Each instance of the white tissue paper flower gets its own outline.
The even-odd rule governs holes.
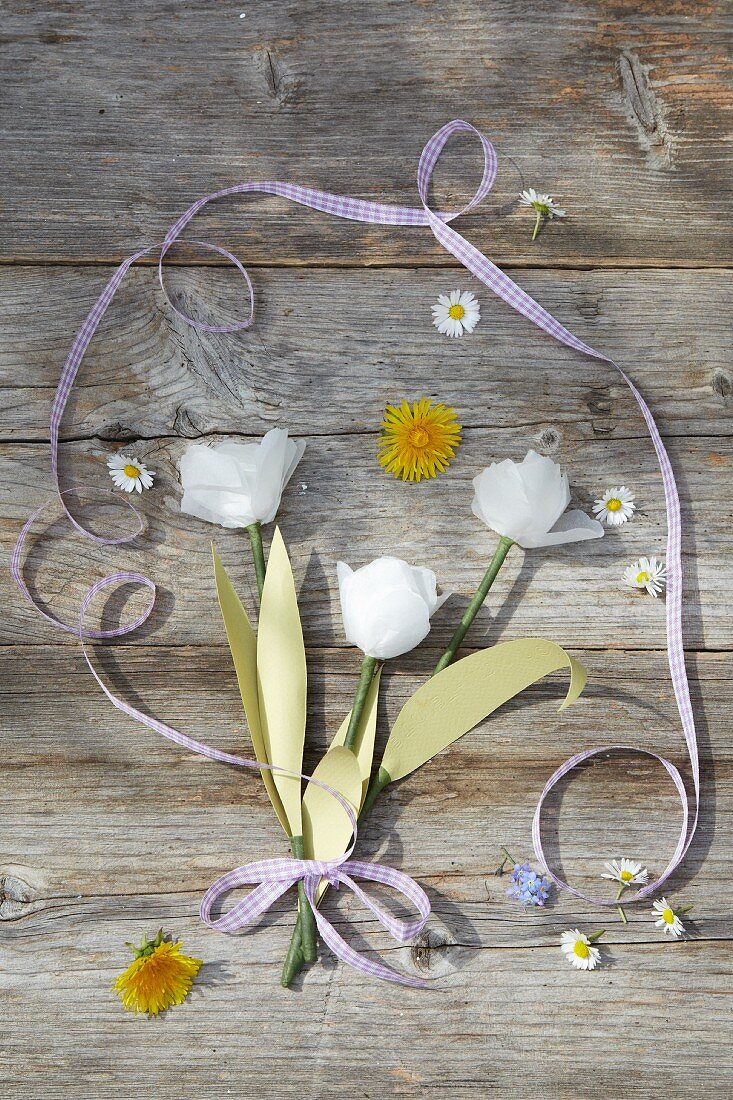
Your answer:
[[[337,570],[343,621],[347,640],[368,655],[380,660],[386,660],[410,651],[426,637],[430,630],[430,618],[448,597],[449,593],[437,596],[435,574],[429,569],[411,566],[399,558],[385,556],[355,571],[343,562],[338,562]]]
[[[561,544],[603,537],[603,525],[580,510],[565,511],[571,499],[567,477],[555,462],[530,450],[521,463],[505,460],[485,468],[473,481],[475,492],[472,508],[475,515],[497,533],[512,540],[525,549]]]
[[[212,447],[201,445],[191,445],[181,458],[179,467],[183,492],[180,511],[226,528],[245,528],[257,522],[267,523],[273,520],[279,507],[283,490],[293,473],[305,450],[305,441],[289,440],[287,430],[275,428],[269,431],[260,442],[243,444],[228,442]]]

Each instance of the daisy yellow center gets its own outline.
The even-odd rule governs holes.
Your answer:
[[[386,470],[402,480],[418,481],[424,478],[431,478],[447,469],[460,442],[461,430],[456,421],[455,410],[442,404],[433,405],[427,397],[411,404],[405,401],[399,406],[387,406],[382,424],[382,433],[379,440],[379,462]]]
[[[580,958],[588,958],[589,954],[589,948],[587,944],[579,940],[575,942],[573,949],[575,954]]]
[[[633,876],[632,872],[626,870],[621,871],[619,876],[622,881],[627,882],[632,880]]]
[[[463,306],[459,304],[454,304],[450,306],[448,312],[450,317],[455,320],[461,320],[465,314],[465,310]]]
[[[607,501],[606,506],[607,510],[611,512],[616,512],[620,510],[622,506],[621,500],[617,498],[612,498]]]
[[[139,468],[132,464],[128,464],[124,466],[123,471],[125,475],[131,478],[136,478],[140,476],[140,472]]]
[[[650,574],[646,571],[641,571],[637,574],[636,579],[637,583],[643,584],[648,583],[650,579]]]
[[[672,924],[674,920],[674,912],[669,908],[665,908],[662,913],[662,917],[666,924]]]

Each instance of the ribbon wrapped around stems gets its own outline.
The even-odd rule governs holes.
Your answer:
[[[210,202],[233,195],[255,192],[269,193],[340,218],[373,224],[429,227],[440,244],[493,293],[551,337],[580,353],[613,365],[631,391],[645,420],[658,460],[664,488],[667,523],[667,575],[666,622],[670,673],[690,761],[693,790],[691,815],[687,790],[677,768],[661,756],[630,745],[612,745],[574,755],[556,770],[545,785],[533,819],[534,849],[558,887],[594,904],[616,904],[575,890],[553,873],[544,856],[541,839],[541,815],[545,798],[564,775],[592,756],[615,750],[631,750],[658,759],[671,777],[682,801],[682,827],[675,851],[660,878],[641,889],[637,897],[647,896],[659,887],[681,863],[692,841],[699,820],[700,776],[696,730],[689,692],[682,634],[682,582],[680,505],[676,482],[667,452],[649,407],[629,377],[609,357],[578,339],[448,223],[475,206],[491,191],[497,172],[497,154],[488,138],[466,121],[452,120],[436,132],[425,145],[418,164],[417,187],[422,206],[413,208],[361,200],[278,181],[250,182],[229,187],[199,199],[171,226],[161,244],[144,248],[127,257],[114,272],[74,339],[54,396],[50,425],[51,463],[56,489],[69,521],[83,535],[101,544],[117,545],[132,541],[141,529],[112,540],[88,531],[71,513],[59,484],[58,463],[59,426],[83,356],[118,288],[132,264],[149,254],[158,251],[158,277],[164,293],[163,262],[167,253],[194,216]],[[458,132],[472,133],[480,141],[484,162],[482,178],[477,191],[462,211],[442,213],[431,210],[428,203],[429,184],[435,164],[449,139]],[[25,524],[12,555],[11,572],[23,595],[59,628],[90,638],[109,638],[127,633],[143,623],[151,608],[132,623],[107,631],[92,631],[62,623],[43,611],[33,599],[22,577],[22,545],[38,512]],[[113,696],[97,677],[99,684],[116,707],[183,746],[224,762],[259,769],[262,765],[208,748],[135,711]],[[247,329],[254,319],[253,285],[238,257],[215,244],[194,242],[231,262],[246,281],[250,303],[247,319],[226,325],[212,326],[186,315],[167,299],[177,316],[201,332],[226,333]],[[315,908],[316,917],[325,941],[346,961],[380,977],[365,960],[355,956]],[[117,573],[96,584],[90,594],[107,584],[133,580],[154,590],[153,582],[141,574]],[[275,872],[278,880],[260,884],[273,891],[294,878],[293,862],[286,859]],[[345,872],[365,865],[334,861],[334,875],[363,897]],[[211,888],[224,890],[222,883],[252,870],[245,868],[226,876]],[[311,868],[298,868],[308,889],[312,888]],[[390,872],[401,889],[411,882],[397,872]],[[407,895],[424,912],[412,891],[420,889],[412,882]],[[224,928],[229,915],[213,925]],[[236,906],[232,912],[247,914],[247,902],[243,911]]]
[[[421,979],[398,974],[390,968],[362,956],[343,939],[317,906],[317,889],[323,878],[333,887],[346,886],[374,913],[379,921],[398,942],[404,943],[415,937],[424,927],[430,914],[430,903],[423,889],[410,877],[388,866],[352,860],[345,855],[332,861],[286,859],[274,859],[255,862],[227,873],[212,885],[202,899],[200,910],[202,921],[216,930],[228,933],[237,931],[257,918],[300,879],[304,880],[305,892],[313,911],[317,927],[324,941],[339,959],[371,976],[415,987],[423,987],[429,983]],[[414,905],[420,915],[416,920],[404,921],[394,917],[370,898],[357,884],[351,876],[389,886]],[[255,889],[218,919],[211,919],[211,909],[222,895],[239,886],[257,883]],[[335,793],[327,785],[318,784],[331,793]]]

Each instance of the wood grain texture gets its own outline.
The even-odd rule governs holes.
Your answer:
[[[232,335],[201,335],[175,317],[150,271],[132,270],[113,302],[82,365],[72,406],[63,421],[62,439],[98,437],[111,441],[171,435],[193,438],[213,432],[260,434],[278,422],[303,435],[375,432],[386,402],[431,395],[456,406],[463,426],[536,429],[558,448],[563,437],[597,440],[647,437],[646,427],[630,392],[612,366],[580,356],[544,335],[498,299],[478,288],[483,317],[470,340],[438,339],[430,309],[438,294],[473,282],[458,272],[310,270],[306,272],[264,269],[255,272],[256,324],[250,331]],[[606,352],[630,373],[651,404],[665,436],[732,434],[733,388],[729,349],[733,294],[729,272],[623,271],[510,272],[533,297],[600,351]],[[0,376],[7,378],[7,393],[0,411],[0,440],[47,440],[49,408],[62,363],[75,332],[107,280],[107,270],[28,268],[0,269],[0,293],[5,303],[5,337],[0,354]],[[247,316],[243,280],[219,269],[169,270],[170,293],[181,307],[215,324]]]
[[[282,179],[378,200],[417,205],[414,179],[420,150],[436,128],[453,117],[467,117],[496,141],[502,160],[501,178],[488,202],[464,220],[463,231],[498,262],[706,266],[730,260],[731,203],[725,152],[731,101],[727,9],[722,0],[672,5],[666,0],[539,3],[469,0],[456,8],[417,0],[380,0],[365,6],[312,0],[249,5],[242,20],[236,6],[136,0],[133,14],[97,0],[85,0],[72,8],[22,5],[3,19],[3,158],[7,218],[0,238],[4,258],[58,260],[123,257],[141,242],[155,242],[188,205],[207,192],[252,179]],[[251,261],[370,263],[452,263],[427,230],[388,230],[342,223],[271,199],[224,201],[199,221],[193,236],[228,246]],[[481,175],[477,149],[468,139],[456,142],[436,176],[435,205],[461,208]],[[531,215],[517,206],[517,194],[529,185],[558,194],[571,216],[531,243]]]
[[[612,921],[604,943],[604,969],[584,987],[559,958],[558,939],[563,928],[610,923],[564,895],[540,915],[525,913],[505,900],[506,880],[494,875],[502,842],[520,857],[529,852],[533,803],[548,770],[574,747],[605,743],[610,729],[681,761],[680,736],[662,654],[645,656],[642,677],[637,653],[588,656],[591,679],[586,696],[560,717],[561,676],[532,689],[391,792],[364,830],[359,852],[408,867],[426,885],[435,909],[429,932],[415,949],[397,949],[349,896],[329,900],[329,913],[343,934],[398,966],[435,980],[436,1009],[404,990],[384,991],[323,959],[289,996],[273,981],[293,920],[286,898],[249,937],[224,938],[197,926],[199,892],[228,867],[282,847],[282,837],[257,779],[185,754],[111,711],[101,711],[91,678],[75,679],[79,658],[54,646],[38,651],[50,684],[75,684],[71,697],[33,689],[31,711],[23,709],[33,675],[23,647],[5,653],[8,686],[2,707],[13,768],[0,822],[7,861],[3,912],[12,1028],[8,1053],[26,1050],[26,1062],[57,1095],[114,1097],[134,1086],[138,1095],[173,1096],[168,1064],[180,1043],[183,1061],[195,1030],[198,1055],[217,1072],[190,1071],[206,1097],[238,1076],[239,1094],[276,1097],[337,1095],[345,1076],[362,1073],[364,1021],[376,1064],[361,1095],[513,1095],[513,1073],[499,1052],[508,1027],[522,1036],[523,1057],[537,1059],[543,1070],[542,1091],[523,1087],[523,1096],[591,1096],[577,1087],[573,1058],[559,1039],[579,1029],[595,1051],[594,1091],[612,1098],[620,1041],[635,1058],[682,1013],[689,1018],[672,1055],[654,1058],[655,1089],[675,1074],[674,1096],[696,1094],[678,1059],[699,1060],[707,1095],[723,1096],[730,1054],[718,1046],[726,1031],[733,907],[729,822],[733,767],[729,736],[732,687],[730,661],[721,655],[700,655],[693,664],[693,694],[702,725],[705,814],[675,894],[694,906],[691,941],[665,944],[650,919],[649,903],[628,906],[629,926]],[[561,846],[549,848],[573,883],[595,890],[604,857],[631,850],[658,871],[674,844],[678,816],[675,794],[661,771],[630,755],[601,761],[566,784],[555,808]],[[226,748],[243,748],[241,711],[227,650],[103,651],[100,667],[116,687],[163,717]],[[122,942],[162,922],[207,962],[191,1003],[168,1020],[164,1034],[123,1017],[104,987],[123,963]],[[355,670],[352,653],[320,653],[311,683],[312,748],[321,747],[347,707]],[[400,704],[419,683],[419,652],[386,682],[379,741]],[[67,1026],[43,1031],[55,1058],[45,1071],[31,1022],[48,1001]],[[305,1065],[271,1088],[269,1077],[303,1044],[313,1053]],[[129,1044],[143,1060],[155,1049],[155,1072],[134,1066]],[[705,1067],[717,1048],[715,1079]],[[74,721],[57,721],[73,707]]]
[[[215,204],[186,234],[231,247],[254,269],[256,326],[240,336],[199,336],[175,320],[148,267],[130,273],[93,343],[62,430],[62,481],[107,486],[106,455],[130,447],[156,471],[156,487],[139,501],[147,526],[138,543],[113,552],[72,536],[53,506],[33,530],[24,576],[48,609],[73,623],[87,585],[121,566],[146,571],[160,587],[150,622],[120,645],[94,647],[94,663],[116,693],[189,733],[236,752],[250,748],[210,571],[212,534],[250,612],[257,607],[246,538],[180,515],[177,461],[191,439],[252,438],[280,423],[309,442],[279,516],[300,591],[309,673],[307,766],[312,768],[351,704],[358,658],[343,642],[333,566],[339,557],[356,566],[388,551],[433,568],[451,596],[419,650],[389,665],[379,712],[378,744],[445,644],[495,544],[470,512],[471,478],[486,462],[535,448],[566,465],[579,507],[621,480],[633,487],[640,508],[632,523],[598,542],[510,557],[469,639],[473,647],[534,632],[567,645],[590,671],[585,695],[561,716],[562,675],[535,686],[386,795],[360,833],[359,852],[411,872],[429,890],[434,916],[417,944],[400,949],[345,890],[327,900],[332,921],[353,944],[434,983],[428,994],[367,981],[325,953],[288,994],[276,984],[295,913],[287,897],[247,936],[219,936],[198,922],[199,896],[220,873],[251,859],[286,853],[260,779],[183,752],[110,707],[89,675],[74,640],[35,616],[0,569],[0,1069],[7,1094],[22,1100],[322,1099],[334,1096],[519,1100],[728,1099],[733,1091],[731,1007],[733,741],[730,288],[730,18],[723,0],[437,3],[432,0],[291,0],[245,5],[137,0],[122,7],[85,0],[73,4],[11,5],[0,30],[2,197],[0,215],[0,554],[6,559],[28,511],[51,496],[47,415],[71,338],[119,258],[161,233],[200,194],[250,178],[280,178],[383,201],[414,204],[416,162],[425,140],[449,117],[468,117],[498,143],[501,174],[490,197],[456,226],[576,333],[626,367],[650,402],[668,444],[683,500],[686,640],[703,775],[701,824],[683,868],[667,884],[673,903],[694,905],[685,942],[665,942],[645,904],[628,906],[629,924],[562,894],[540,914],[508,902],[498,849],[529,859],[533,806],[550,772],[572,752],[618,740],[663,752],[690,777],[664,653],[664,603],[622,588],[622,566],[640,553],[664,553],[663,493],[650,442],[633,399],[611,367],[570,354],[483,293],[481,323],[470,340],[442,340],[429,323],[437,293],[471,283],[425,230],[359,227],[260,196]],[[604,859],[634,855],[658,874],[677,840],[680,806],[665,771],[639,755],[614,754],[568,777],[548,807],[547,854],[573,884],[596,893]],[[456,405],[465,436],[452,469],[438,481],[408,487],[383,476],[375,461],[376,431],[385,402],[426,394]],[[153,1022],[123,1013],[109,986],[129,957],[123,943],[164,926],[205,962],[189,1003]],[[203,318],[243,316],[242,283],[192,245],[176,247],[167,276],[174,301]],[[477,150],[469,139],[453,142],[435,173],[434,207],[462,206],[478,176]],[[602,968],[588,976],[566,966],[557,947],[564,928],[605,928]],[[570,215],[530,241],[532,217],[516,201],[527,185],[555,192]],[[124,590],[96,610],[107,624],[133,617],[142,595]],[[118,506],[83,505],[84,518],[117,535],[129,521]]]
[[[720,1042],[729,1027],[730,943],[691,942],[680,944],[622,942],[605,948],[607,967],[583,985],[561,959],[557,945],[502,950],[450,947],[445,974],[431,993],[366,983],[347,969],[318,965],[301,991],[290,995],[271,985],[270,976],[279,958],[283,929],[258,928],[255,960],[237,938],[212,937],[182,916],[167,922],[195,953],[208,958],[190,1003],[154,1024],[127,1016],[110,1000],[103,1002],[95,987],[112,981],[124,958],[119,944],[138,928],[117,908],[107,916],[102,904],[72,929],[59,920],[46,936],[27,938],[10,982],[9,997],[23,1011],[7,1046],[8,1057],[23,1065],[23,1081],[44,1081],[44,1095],[82,1100],[107,1100],[131,1094],[149,1100],[176,1100],[182,1095],[256,1097],[263,1100],[299,1100],[300,1096],[343,1097],[346,1080],[358,1097],[524,1096],[532,1100],[550,1096],[567,1100],[616,1099],[630,1063],[642,1067],[630,1083],[623,1082],[623,1096],[646,1097],[661,1089],[674,1096],[726,1097],[731,1065],[729,1046]],[[505,1053],[508,1031],[515,1044],[521,1035],[521,1060],[534,1071],[518,1088],[517,1054]],[[38,1047],[38,1018],[50,1020],[43,1049]],[[390,954],[392,963],[410,965],[408,948]],[[160,909],[141,910],[147,925],[160,919]],[[679,1017],[687,1021],[670,1041],[670,1033]],[[39,971],[38,955],[54,962]],[[436,1004],[436,1017],[426,1010],[427,999]],[[95,978],[94,1000],[84,996]]]

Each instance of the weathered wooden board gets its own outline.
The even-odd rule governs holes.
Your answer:
[[[361,271],[260,269],[255,272],[256,324],[250,331],[231,335],[201,335],[175,317],[150,270],[132,270],[113,302],[80,370],[73,405],[62,424],[62,438],[100,437],[112,440],[169,435],[193,437],[216,431],[257,434],[278,423],[302,434],[375,432],[386,402],[430,394],[457,407],[462,425],[532,429],[583,439],[647,438],[647,431],[633,397],[612,366],[578,355],[543,334],[466,275],[420,270]],[[729,349],[733,296],[729,271],[511,272],[524,288],[580,337],[618,361],[641,387],[666,435],[729,435],[733,429],[733,385]],[[0,291],[6,307],[0,373],[8,385],[0,411],[0,440],[47,440],[50,405],[61,368],[74,335],[110,274],[106,269],[0,268]],[[247,315],[246,287],[240,278],[221,269],[172,269],[168,272],[171,292],[183,308],[216,324]],[[478,289],[483,318],[472,336],[453,341],[439,335],[432,324],[431,304],[454,285]]]
[[[30,912],[43,913],[57,898],[202,890],[230,865],[284,849],[284,840],[259,778],[188,753],[135,723],[103,701],[79,653],[51,646],[35,648],[30,662],[27,647],[3,648],[2,739],[5,747],[7,785],[0,818],[4,858],[31,887]],[[585,693],[570,710],[556,712],[568,682],[559,674],[532,688],[386,795],[362,830],[360,850],[371,857],[380,850],[456,901],[483,912],[485,881],[499,862],[502,843],[518,858],[531,854],[531,813],[549,773],[573,752],[619,740],[666,754],[690,775],[664,653],[581,652],[590,677]],[[548,807],[548,822],[559,820],[561,865],[573,882],[596,893],[603,860],[628,851],[661,872],[679,834],[679,800],[664,769],[639,755],[619,754],[582,769],[562,786],[562,798]],[[113,690],[145,711],[195,737],[230,751],[252,752],[227,648],[98,648],[94,663]],[[702,920],[729,921],[726,934],[733,935],[733,859],[727,841],[733,773],[730,737],[733,679],[729,655],[701,653],[691,660],[693,695],[701,723],[701,750],[705,779],[703,818],[687,869],[674,883]],[[312,768],[349,709],[359,667],[354,651],[327,650],[309,654],[309,720],[306,762]],[[426,677],[431,664],[419,650],[405,665],[385,670],[377,755],[401,706]],[[587,920],[587,907],[563,896],[556,904],[557,920]],[[512,921],[513,912],[500,907],[491,919]],[[491,905],[497,905],[502,893],[491,887]],[[549,853],[559,859],[548,828]]]
[[[7,1000],[17,1017],[6,1047],[15,1095],[36,1096],[41,1081],[44,1096],[59,1100],[115,1100],[132,1095],[143,1100],[172,1100],[195,1094],[210,1100],[225,1095],[271,1100],[343,1097],[345,1090],[360,1098],[526,1097],[530,1100],[616,1100],[620,1095],[728,1098],[731,1067],[729,1035],[730,944],[713,942],[610,944],[605,950],[607,966],[588,979],[562,962],[557,944],[505,950],[450,947],[444,977],[436,979],[434,991],[410,990],[364,982],[351,970],[321,965],[313,969],[301,991],[290,994],[273,985],[272,972],[279,962],[282,928],[266,926],[257,931],[256,960],[249,943],[197,929],[184,916],[167,922],[193,952],[208,959],[190,1003],[154,1024],[125,1015],[105,988],[125,961],[122,941],[137,933],[140,923],[126,919],[121,905],[109,912],[101,905],[76,926],[59,919],[45,933],[27,934],[14,958]],[[408,961],[408,948],[388,955],[396,966]],[[143,927],[155,926],[161,913],[145,911]]]
[[[639,553],[664,553],[663,493],[650,442],[632,397],[610,366],[568,353],[482,291],[482,322],[470,340],[442,340],[430,324],[436,293],[472,282],[424,229],[362,227],[258,195],[214,204],[186,233],[232,247],[253,269],[258,323],[243,335],[201,337],[175,320],[148,268],[130,273],[91,348],[62,431],[62,480],[107,487],[106,455],[131,446],[157,471],[156,488],[139,500],[147,530],[136,545],[110,551],[71,536],[54,506],[35,528],[25,574],[35,594],[71,623],[88,583],[124,565],[150,573],[160,589],[147,627],[117,647],[94,647],[96,667],[124,698],[212,744],[247,753],[248,740],[210,578],[212,535],[251,610],[256,607],[245,539],[180,515],[177,463],[190,438],[254,437],[278,423],[309,440],[280,516],[300,590],[310,670],[308,768],[350,706],[358,655],[344,645],[334,574],[338,557],[357,565],[389,550],[430,566],[454,595],[436,617],[430,639],[387,671],[378,740],[431,666],[482,572],[495,541],[470,514],[471,477],[490,460],[538,449],[566,465],[579,507],[621,480],[634,488],[640,509],[632,524],[596,543],[511,556],[470,638],[472,646],[532,633],[555,638],[587,663],[591,681],[579,703],[558,716],[563,676],[541,683],[389,793],[360,832],[359,852],[412,872],[428,889],[435,914],[417,946],[399,948],[345,890],[326,901],[335,924],[354,945],[435,983],[429,994],[366,981],[325,954],[289,994],[276,983],[295,913],[288,897],[249,936],[224,937],[198,922],[200,893],[229,867],[286,849],[260,780],[186,753],[113,710],[90,677],[75,641],[35,616],[0,569],[0,970],[2,1083],[17,1100],[376,1097],[727,1100],[733,1090],[730,942],[733,938],[731,576],[730,177],[726,153],[731,101],[728,10],[721,0],[461,4],[387,0],[361,5],[294,0],[248,5],[78,2],[72,5],[17,5],[3,14],[0,48],[2,189],[0,249],[0,547],[5,561],[28,511],[51,495],[47,413],[70,340],[120,256],[157,239],[188,204],[209,190],[257,178],[285,179],[378,200],[414,204],[416,162],[424,142],[449,117],[468,117],[497,141],[501,171],[492,195],[456,225],[573,330],[629,370],[658,416],[678,477],[684,512],[685,630],[703,770],[702,822],[684,866],[667,885],[676,904],[694,904],[688,941],[664,942],[645,904],[628,907],[629,925],[562,894],[543,913],[525,913],[505,898],[506,879],[494,875],[502,843],[518,858],[531,856],[531,816],[545,778],[571,752],[620,740],[663,752],[690,777],[664,653],[664,603],[622,588],[620,570]],[[680,804],[664,770],[638,755],[606,757],[568,779],[550,806],[549,856],[574,884],[596,893],[604,859],[633,854],[659,873],[677,839]],[[455,405],[466,431],[455,465],[437,482],[408,487],[384,477],[375,461],[375,434],[385,401],[425,394]],[[206,962],[189,1003],[155,1022],[125,1015],[108,986],[128,960],[124,943],[163,926]],[[175,249],[167,276],[174,300],[200,317],[245,315],[241,282],[187,243]],[[454,141],[435,172],[434,208],[461,206],[480,176],[475,141]],[[577,974],[558,955],[561,930],[607,926],[602,969]],[[551,189],[570,215],[530,241],[532,215],[516,203],[520,188]],[[141,594],[115,593],[102,609],[106,624],[133,616]],[[84,513],[118,534],[127,516],[97,508]]]
[[[335,571],[339,558],[357,566],[387,551],[434,569],[441,585],[456,594],[435,617],[428,648],[444,647],[487,565],[497,539],[471,515],[472,477],[493,458],[519,457],[539,440],[534,429],[467,430],[454,467],[442,478],[416,485],[387,478],[376,463],[374,437],[365,435],[312,437],[278,517],[293,558],[308,645],[343,644]],[[637,494],[639,512],[633,522],[597,541],[532,552],[513,551],[474,629],[475,642],[528,634],[550,636],[566,646],[664,647],[664,603],[622,586],[622,568],[642,553],[664,554],[666,536],[662,487],[651,442],[565,441],[557,453],[570,472],[575,502],[586,509],[609,484],[629,483]],[[76,622],[82,596],[92,581],[123,566],[148,573],[160,586],[157,608],[148,626],[129,639],[131,644],[217,644],[223,640],[211,569],[212,537],[251,607],[253,578],[247,535],[216,528],[180,513],[177,462],[188,441],[164,438],[146,442],[136,450],[157,474],[156,486],[139,501],[148,526],[137,546],[108,549],[72,534],[54,504],[32,538],[25,574],[34,591],[66,622]],[[733,585],[729,582],[731,533],[729,510],[731,439],[701,437],[669,441],[685,499],[686,641],[692,647],[729,648]],[[0,544],[8,554],[28,513],[50,496],[49,446],[0,446]],[[0,642],[74,642],[32,612],[4,572],[0,577],[6,612],[0,625]],[[64,480],[79,485],[110,485],[105,462],[110,446],[88,441],[64,446]],[[105,506],[87,503],[86,516],[98,531],[120,533],[134,521],[118,501]],[[107,625],[131,618],[141,603],[111,595],[104,613]]]
[[[415,173],[420,149],[438,127],[453,117],[467,117],[495,139],[503,159],[500,180],[492,196],[462,224],[471,239],[501,262],[702,266],[729,261],[731,209],[725,147],[732,92],[724,0],[672,5],[666,0],[609,4],[575,0],[527,5],[511,0],[471,0],[456,7],[410,0],[379,0],[368,5],[314,2],[250,3],[245,9],[205,3],[180,5],[138,0],[133,8],[88,0],[68,7],[19,5],[3,17],[3,145],[5,221],[1,246],[4,259],[91,259],[123,256],[145,241],[153,243],[190,203],[205,193],[251,179],[283,179],[378,200],[416,205]],[[214,239],[253,261],[370,263],[451,262],[427,230],[385,229],[347,224],[281,202],[254,199],[223,201],[196,225],[195,238]],[[435,206],[462,207],[481,175],[477,146],[467,138],[450,151],[436,177]],[[529,185],[558,194],[570,216],[531,243],[531,215],[517,207],[517,192]]]
[[[365,829],[361,851],[410,868],[429,889],[435,913],[422,947],[397,949],[351,898],[329,901],[329,912],[342,933],[395,965],[434,979],[433,994],[383,989],[323,960],[291,995],[275,984],[292,921],[292,902],[285,898],[251,936],[229,938],[204,930],[196,922],[198,895],[223,869],[281,846],[277,824],[254,779],[191,757],[110,709],[101,712],[95,687],[75,656],[54,646],[38,651],[50,690],[39,690],[23,647],[6,651],[3,707],[13,768],[1,819],[6,860],[3,908],[9,1030],[5,1056],[33,1078],[40,1073],[47,1094],[87,1097],[172,1096],[172,1051],[184,1065],[193,1042],[206,1073],[190,1068],[202,1096],[214,1096],[227,1085],[254,1097],[334,1096],[372,1053],[375,1063],[361,1095],[513,1095],[516,1070],[502,1054],[507,1028],[523,1056],[542,1065],[542,1090],[522,1086],[522,1096],[590,1097],[577,1083],[577,1062],[561,1037],[579,1032],[594,1051],[593,1093],[617,1097],[620,1043],[628,1060],[661,1043],[677,1016],[688,1018],[672,1054],[654,1054],[654,1090],[669,1082],[675,1096],[726,1095],[730,944],[733,933],[729,834],[731,669],[726,657],[710,654],[696,658],[695,708],[708,716],[710,745],[703,725],[704,815],[686,872],[675,880],[673,897],[695,905],[692,941],[666,944],[652,924],[647,905],[628,907],[628,927],[562,896],[544,913],[525,914],[504,898],[505,881],[493,875],[502,842],[520,856],[529,852],[531,811],[547,769],[573,748],[608,741],[610,726],[681,759],[680,740],[662,654],[588,655],[591,679],[587,695],[560,718],[555,713],[560,677],[530,692],[393,791]],[[574,882],[590,889],[605,857],[632,850],[658,870],[673,844],[678,820],[674,794],[659,771],[630,756],[586,769],[565,787],[559,808],[561,866]],[[241,748],[239,705],[225,650],[129,650],[100,662],[106,674],[158,714],[220,744]],[[191,1004],[166,1019],[165,1034],[122,1015],[107,985],[125,961],[123,942],[163,923],[206,963]],[[354,674],[352,655],[333,650],[321,655],[313,686],[315,742],[344,712]],[[604,969],[585,984],[557,958],[559,933],[577,924],[586,929],[605,924]],[[386,680],[387,720],[416,684],[414,669]],[[301,1048],[311,1052],[301,1065],[291,1061]],[[50,687],[74,684],[70,698]],[[640,1078],[636,1093],[653,1095]],[[31,710],[20,710],[32,688]],[[51,1022],[39,1033],[39,1014]],[[690,1063],[701,1066],[693,1082]]]

